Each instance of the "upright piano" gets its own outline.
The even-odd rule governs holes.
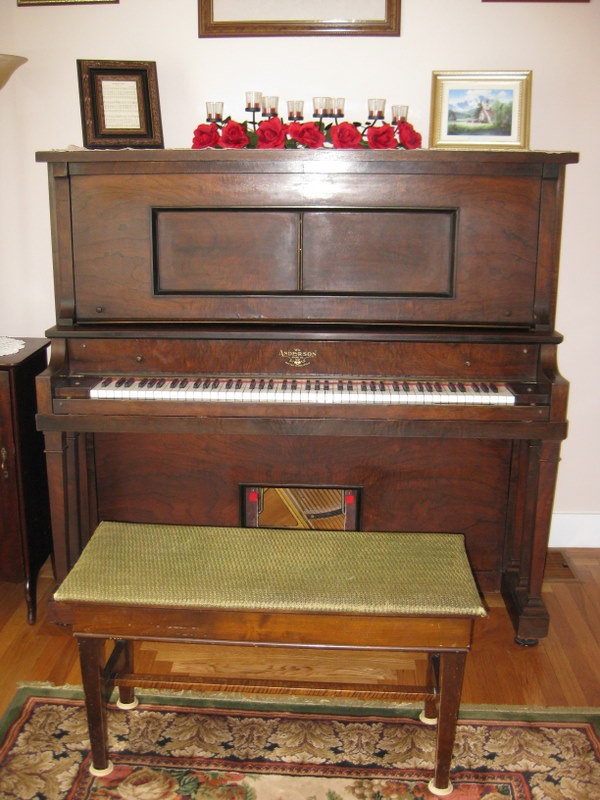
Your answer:
[[[250,487],[342,488],[356,501],[355,522],[363,530],[462,532],[480,589],[502,591],[519,643],[531,643],[547,634],[549,620],[541,592],[561,440],[565,439],[568,384],[559,374],[556,355],[561,336],[554,330],[565,166],[578,160],[575,153],[448,151],[280,150],[51,151],[36,155],[49,169],[56,309],[49,368],[38,380],[38,426],[45,434],[57,578],[63,578],[100,520],[240,526],[248,517],[243,507]]]

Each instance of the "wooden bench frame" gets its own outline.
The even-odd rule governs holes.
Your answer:
[[[402,702],[409,699],[425,701],[420,721],[437,726],[434,775],[428,786],[433,794],[448,795],[453,788],[449,778],[466,658],[471,646],[475,616],[485,613],[480,605],[464,551],[457,556],[463,580],[459,581],[457,598],[467,584],[476,601],[442,613],[437,599],[446,569],[433,551],[432,560],[419,554],[420,565],[437,580],[421,600],[421,613],[402,611],[407,606],[397,603],[383,613],[374,605],[356,612],[355,585],[347,592],[344,610],[313,610],[310,598],[296,597],[293,610],[275,605],[271,608],[255,607],[245,592],[246,607],[171,605],[169,601],[151,606],[147,586],[138,586],[136,570],[113,560],[123,540],[120,536],[111,545],[106,538],[99,539],[100,550],[91,549],[84,568],[78,572],[72,589],[59,590],[50,603],[49,618],[59,624],[69,626],[78,642],[94,775],[106,775],[112,771],[107,744],[107,703],[116,685],[119,691],[118,707],[129,708],[136,706],[134,687],[188,689],[206,692],[235,692],[322,697],[342,697],[361,700]],[[316,652],[417,653],[428,654],[425,685],[408,687],[389,683],[272,681],[219,677],[160,675],[135,672],[133,643],[138,641],[187,642],[209,647],[217,645],[263,647],[267,659],[269,648],[307,649]],[[89,587],[111,561],[116,582]],[[264,557],[253,537],[249,557],[256,553],[254,567],[266,570]],[[385,575],[372,565],[368,585],[381,583]],[[169,565],[160,579],[174,586]],[[123,582],[122,575],[127,575],[127,593],[117,600]],[[445,597],[453,595],[453,583],[446,580]],[[218,578],[222,585],[228,566],[223,563]],[[393,541],[394,554],[402,546],[399,539]],[[427,614],[428,602],[439,610]],[[122,600],[133,596],[145,602]],[[398,557],[407,558],[405,549],[401,549]],[[388,535],[362,533],[363,537]]]

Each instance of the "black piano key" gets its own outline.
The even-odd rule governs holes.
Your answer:
[[[424,388],[422,383],[419,380],[417,383],[417,387],[418,391],[422,393],[424,392]]]
[[[440,393],[443,391],[440,383],[436,381],[434,384],[435,391],[439,393]]]
[[[273,390],[274,386],[274,381],[275,380],[271,379],[268,381],[267,388],[268,391]]]
[[[379,383],[379,389],[381,392],[385,392],[386,390],[385,384],[383,380],[380,380]]]
[[[474,393],[480,393],[480,389],[478,385],[472,382],[471,387]]]
[[[182,378],[179,382],[179,384],[180,388],[184,388],[188,385],[189,381],[187,378]]]
[[[397,381],[395,380],[394,380],[392,385],[395,392],[399,392],[400,391],[400,387]]]
[[[490,383],[489,385],[490,389],[493,393],[498,393],[498,388],[494,383]]]
[[[104,387],[105,387],[109,386],[112,381],[112,378],[104,378],[101,385]]]
[[[431,383],[430,382],[426,382],[425,385],[426,390],[431,393],[432,391],[433,393],[433,387]]]
[[[455,393],[457,390],[456,386],[453,382],[449,382],[448,386],[451,392]]]
[[[251,379],[249,387],[251,391],[255,389],[257,384],[256,379],[252,378],[254,379]]]
[[[204,389],[208,389],[210,386],[212,382],[212,380],[211,378],[207,378],[204,380],[203,387]]]
[[[120,388],[121,387],[124,385],[126,379],[124,377],[120,377],[116,382],[115,386]]]
[[[466,392],[466,388],[462,382],[459,382],[458,384],[458,388],[461,393],[465,393]]]
[[[411,392],[410,391],[410,385],[407,381],[403,381],[402,387],[405,393]]]
[[[160,378],[156,380],[156,387],[158,388],[162,388],[162,386],[164,386],[166,381],[165,380],[164,378]]]
[[[296,391],[297,389],[297,380],[293,378],[291,386],[292,391]]]

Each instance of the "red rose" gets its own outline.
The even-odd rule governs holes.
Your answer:
[[[226,148],[242,149],[249,144],[249,138],[243,125],[230,119],[222,129],[221,140],[221,147]]]
[[[415,131],[412,125],[406,121],[398,123],[398,131],[400,144],[407,149],[417,149],[421,148],[422,140],[421,134]]]
[[[309,148],[314,149],[320,148],[323,144],[326,137],[314,122],[308,122],[303,124],[296,122],[292,122],[288,127],[288,132],[291,137],[301,144]]]
[[[342,149],[355,149],[361,146],[362,135],[355,126],[348,122],[344,122],[335,126],[330,129],[331,140],[335,148]]]
[[[380,126],[372,126],[367,129],[367,138],[370,149],[391,149],[396,148],[398,143],[395,137],[395,132],[393,127],[386,123]]]
[[[282,123],[281,119],[274,117],[263,121],[258,125],[257,132],[257,149],[284,149],[286,138],[287,126]]]
[[[194,132],[192,147],[192,149],[203,149],[211,147],[217,147],[219,144],[219,136],[218,129],[215,123],[209,124],[202,124],[198,126]]]

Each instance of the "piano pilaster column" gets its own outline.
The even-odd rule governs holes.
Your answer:
[[[516,630],[516,642],[527,645],[535,644],[537,639],[547,635],[549,624],[549,615],[542,598],[542,588],[552,513],[554,493],[560,456],[560,442],[532,440],[526,443],[527,453],[526,479],[520,483],[525,492],[520,547],[520,569],[518,574],[512,573],[504,574],[503,593]]]
[[[85,466],[85,459],[81,460],[80,434],[73,432],[45,432],[45,449],[49,487],[54,559],[54,568],[57,579],[62,580],[76,561],[83,546],[81,518],[81,471]]]

